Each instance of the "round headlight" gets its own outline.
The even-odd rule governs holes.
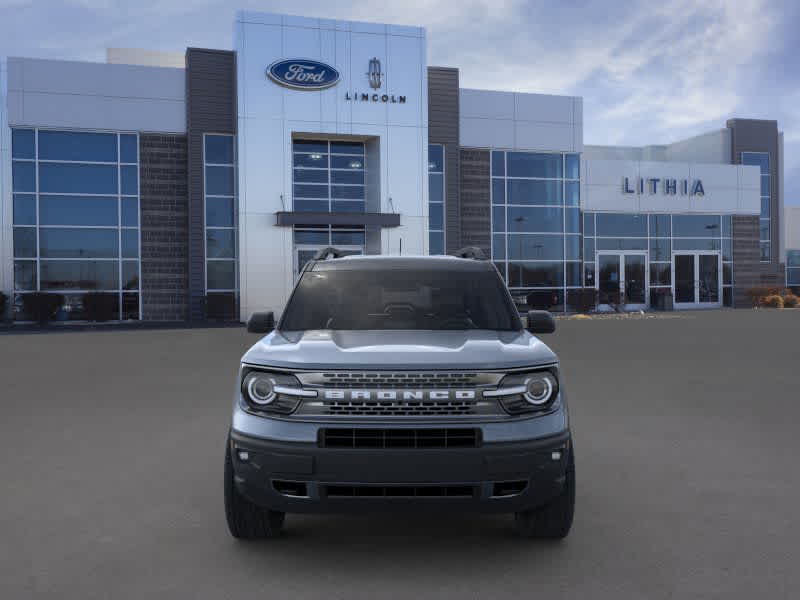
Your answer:
[[[551,398],[553,392],[554,386],[551,376],[546,374],[541,374],[529,378],[525,382],[525,386],[526,390],[524,396],[527,402],[534,405],[542,405],[547,403]]]
[[[276,397],[274,390],[274,379],[262,373],[252,373],[246,378],[245,387],[250,401],[257,405],[266,405],[272,403]]]

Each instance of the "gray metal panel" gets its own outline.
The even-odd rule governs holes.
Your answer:
[[[188,149],[188,186],[189,198],[188,207],[189,231],[189,320],[201,320],[205,318],[205,262],[203,133],[218,133],[235,134],[237,117],[236,82],[236,54],[230,51],[188,48],[186,58],[186,102]]]
[[[781,188],[779,176],[782,171],[780,163],[782,157],[779,151],[779,132],[776,120],[737,119],[729,119],[727,125],[731,132],[731,160],[733,164],[741,164],[741,153],[750,151],[755,152],[770,152],[770,181],[771,187],[770,214],[771,222],[770,226],[771,260],[769,264],[761,263],[762,275],[768,279],[773,279],[781,270],[779,264],[781,260],[780,251],[782,233],[781,224]]]
[[[761,285],[760,273],[759,224],[759,216],[744,216],[734,215],[732,221],[733,267],[733,297],[735,307],[742,308],[751,306],[747,293],[748,290]]]
[[[9,123],[15,125],[132,131],[150,131],[182,133],[186,126],[185,103],[185,77],[183,68],[176,68],[23,58],[8,58],[9,89]]]
[[[459,72],[457,68],[435,67],[428,67],[428,108],[429,144],[443,144],[445,148],[445,238],[446,252],[452,252],[462,247],[461,238],[460,158],[459,145]]]
[[[187,143],[185,135],[141,134],[139,138],[140,146],[140,207],[141,229],[141,282],[142,316],[144,321],[186,321],[188,306],[188,244],[187,167]]]
[[[481,248],[487,256],[491,256],[491,211],[490,188],[490,154],[489,150],[464,149],[460,151],[461,195],[461,241],[464,246],[476,246]]]
[[[396,213],[369,213],[306,211],[296,211],[292,212],[276,212],[276,225],[281,226],[308,225],[348,225],[357,226],[364,225],[370,227],[400,227],[400,215]]]

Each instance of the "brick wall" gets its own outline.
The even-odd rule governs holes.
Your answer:
[[[140,185],[142,300],[143,320],[156,321],[183,321],[188,319],[188,204],[187,181],[187,141],[185,135],[149,134],[140,134]]]
[[[205,272],[206,251],[205,246],[205,218],[203,140],[204,133],[236,133],[236,53],[231,51],[193,48],[187,48],[186,87],[187,134],[188,144],[188,215],[189,313],[188,318],[193,321],[203,321],[209,316],[206,311]]]
[[[462,149],[460,154],[461,232],[461,242],[463,246],[476,246],[482,248],[488,258],[491,254],[491,211],[490,188],[490,151],[484,150]]]
[[[463,246],[461,239],[461,214],[459,185],[460,181],[459,148],[459,70],[454,68],[428,67],[428,108],[429,142],[433,144],[443,144],[445,152],[445,252],[454,252]]]
[[[760,263],[759,235],[759,218],[755,216],[733,216],[733,268],[734,286],[733,290],[734,306],[738,308],[751,307],[751,301],[747,294],[748,289],[756,287],[785,288],[785,270],[783,264],[774,262],[768,263]]]
[[[733,276],[734,280],[733,295],[734,307],[743,308],[752,306],[747,294],[748,289],[761,285],[760,277],[761,267],[759,261],[760,257],[759,242],[759,218],[755,216],[734,216],[732,224],[733,228]]]

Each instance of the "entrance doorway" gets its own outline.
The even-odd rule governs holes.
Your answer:
[[[648,265],[646,252],[632,251],[620,252],[598,252],[596,260],[596,284],[598,292],[598,303],[600,308],[605,307],[609,309],[613,306],[620,306],[626,311],[641,310],[647,307],[648,289]]]
[[[722,276],[720,263],[721,259],[720,252],[685,252],[673,253],[673,283],[674,305],[676,309],[707,308],[717,308],[722,306]]]

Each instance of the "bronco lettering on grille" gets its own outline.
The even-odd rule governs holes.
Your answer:
[[[476,392],[472,390],[405,390],[401,391],[387,390],[325,390],[323,394],[324,398],[330,400],[400,400],[409,401],[432,400],[449,400],[453,399],[464,400],[472,400],[476,398]]]

